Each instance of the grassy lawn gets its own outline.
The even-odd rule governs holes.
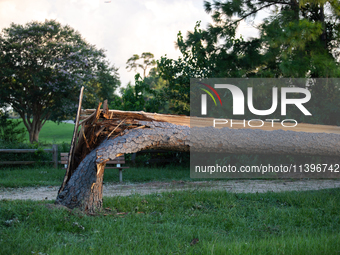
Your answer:
[[[54,201],[42,201],[0,200],[0,254],[212,254],[340,254],[340,189],[334,189],[315,191],[254,194],[234,194],[223,191],[204,191],[195,189],[191,191],[178,191],[145,195],[133,195],[126,197],[113,197],[104,199],[104,211],[95,216],[90,216],[75,210],[71,211],[47,205]],[[65,173],[64,169],[55,169],[49,166],[0,167],[0,187],[19,187],[61,185]],[[124,182],[138,182],[184,180],[190,180],[189,167],[168,165],[164,167],[131,167],[123,172]],[[70,143],[74,126],[71,124],[47,122],[40,133],[40,141],[46,144]],[[118,182],[118,169],[105,169],[104,182]]]
[[[65,171],[64,169],[55,169],[50,166],[22,166],[18,167],[0,167],[0,187],[19,187],[40,186],[61,185],[64,177]],[[169,166],[156,168],[146,167],[132,167],[123,171],[123,178],[124,182],[139,182],[160,181],[183,180],[190,180],[190,173],[189,168],[179,166],[175,166],[167,165]],[[104,182],[118,182],[119,180],[117,169],[105,169]]]
[[[0,200],[0,254],[300,254],[340,254],[340,188],[320,191],[254,194],[233,194],[222,191],[186,191],[145,195],[132,195],[128,197],[104,198],[105,211],[97,216],[87,216],[75,210],[71,212],[64,209],[47,208],[46,204],[52,202],[14,201]]]
[[[73,124],[64,123],[60,123],[59,125],[56,123],[51,121],[47,121],[43,127],[39,135],[39,142],[46,144],[60,144],[64,142],[70,144],[71,142],[72,137],[74,128]],[[29,135],[27,131],[25,138],[28,142],[29,140]],[[23,123],[18,127],[22,127],[26,129]]]

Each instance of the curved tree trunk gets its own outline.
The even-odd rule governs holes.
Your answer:
[[[179,126],[169,123],[159,123],[141,123],[147,126],[143,129],[134,129],[125,131],[122,135],[114,139],[108,139],[103,142],[94,150],[87,155],[74,172],[63,189],[59,193],[55,202],[71,208],[76,207],[88,212],[94,212],[102,207],[102,183],[105,165],[106,162],[126,153],[132,153],[147,149],[156,148],[181,151],[189,151],[189,127],[183,126]]]
[[[102,185],[105,163],[125,153],[134,153],[143,150],[152,148],[183,151],[193,150],[199,152],[218,152],[248,154],[256,152],[256,154],[290,154],[315,155],[340,156],[340,134],[313,133],[298,132],[278,130],[272,131],[245,129],[232,129],[226,128],[218,129],[211,127],[199,127],[191,128],[187,126],[177,125],[172,123],[152,121],[146,121],[140,120],[138,128],[131,129],[121,132],[119,136],[113,138],[109,138],[100,143],[100,145],[91,151],[79,164],[65,184],[64,188],[60,190],[56,200],[56,203],[72,208],[76,207],[88,212],[94,212],[102,207]]]

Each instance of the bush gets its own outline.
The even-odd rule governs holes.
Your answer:
[[[24,138],[26,131],[24,128],[17,128],[20,124],[20,122],[14,121],[10,119],[9,120],[9,116],[7,112],[3,113],[0,110],[0,142],[3,143],[21,143],[25,140]]]
[[[40,163],[44,161],[51,161],[52,159],[52,154],[44,151],[44,148],[36,144],[21,143],[15,142],[17,143],[0,143],[0,149],[36,149],[38,150],[32,153],[1,153],[0,156],[0,161],[35,161],[38,163]]]

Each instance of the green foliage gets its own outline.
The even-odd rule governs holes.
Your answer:
[[[0,146],[1,149],[36,149],[37,151],[29,153],[1,153],[0,156],[0,161],[34,161],[38,164],[41,164],[45,162],[49,162],[49,164],[52,160],[52,153],[46,152],[44,151],[45,147],[42,146],[37,143],[32,144],[22,143],[1,143]],[[1,165],[1,170],[9,166],[4,165]],[[21,168],[24,166],[20,165],[18,166]]]
[[[116,97],[115,101],[110,104],[110,108],[115,109],[127,111],[145,111],[146,106],[145,103],[145,95],[149,90],[149,86],[141,81],[140,80],[140,76],[138,73],[135,77],[136,83],[136,85],[133,85],[129,82],[126,87],[127,88],[121,88],[120,93],[121,91],[122,97],[120,98]]]
[[[260,46],[260,40],[255,40],[251,42],[246,42],[242,39],[236,39],[232,37],[222,37],[225,42],[223,45],[217,45],[218,38],[222,35],[211,33],[216,33],[220,30],[205,31],[200,28],[200,22],[197,23],[193,32],[189,32],[186,41],[180,32],[177,37],[177,44],[183,56],[175,60],[162,57],[158,63],[161,77],[169,83],[165,89],[165,93],[170,102],[170,108],[174,113],[189,115],[190,111],[190,99],[189,95],[190,91],[190,78],[212,78],[225,77],[239,78],[247,75],[252,76],[254,71],[262,58],[259,53],[258,47]]]
[[[339,77],[339,65],[338,61],[339,37],[340,26],[339,5],[336,1],[308,1],[298,2],[284,1],[278,2],[274,1],[260,0],[253,1],[247,0],[243,0],[235,2],[223,1],[205,2],[206,11],[212,14],[216,24],[208,29],[208,32],[218,34],[223,38],[226,35],[234,36],[233,32],[242,20],[245,20],[255,16],[261,10],[268,10],[270,15],[259,28],[261,34],[259,47],[256,50],[260,51],[262,56],[256,71],[256,77],[279,77],[301,78],[305,77],[320,78]],[[230,29],[230,33],[222,33],[226,29]],[[238,19],[235,21],[232,15],[237,15]],[[259,39],[251,39],[248,41],[253,42]]]
[[[8,140],[9,137],[5,135],[6,141],[0,139],[0,149],[38,149],[38,151],[33,153],[2,153],[0,156],[0,161],[36,161],[35,168],[37,165],[46,164],[42,162],[52,162],[52,153],[42,151],[45,149],[51,149],[51,144],[58,144],[58,152],[69,152],[71,139],[73,133],[74,125],[66,123],[60,123],[59,126],[56,122],[49,121],[43,126],[41,133],[41,141],[38,143],[30,144],[22,141],[29,138],[22,122],[16,119],[12,120],[8,119],[13,125],[6,124],[5,127],[6,133],[11,134],[19,130],[23,131],[19,137],[23,139],[15,139]],[[32,172],[25,174],[21,169],[26,168],[22,165],[8,167],[8,165],[1,165],[1,171],[6,172],[6,169],[10,169],[6,178],[2,180],[7,183],[12,182],[16,185],[22,182],[26,183],[39,183],[39,176],[35,178],[36,175],[33,167]],[[18,176],[13,173],[14,169],[18,169]],[[2,121],[4,116],[0,116],[0,123],[4,123]],[[52,185],[58,185],[56,180],[55,184]],[[34,182],[28,181],[34,179]],[[18,180],[22,178],[22,181]],[[46,182],[42,182],[47,185]]]
[[[78,32],[68,26],[64,26],[53,20],[47,20],[43,22],[30,22],[23,26],[12,23],[10,27],[4,29],[0,35],[0,83],[1,89],[0,104],[4,102],[12,106],[15,111],[21,116],[30,135],[30,142],[37,142],[40,129],[47,119],[56,120],[61,120],[68,116],[72,116],[77,103],[80,87],[84,85],[89,93],[97,93],[99,98],[106,96],[105,91],[108,87],[107,95],[112,96],[112,91],[120,84],[116,68],[110,66],[105,59],[104,50],[98,50],[84,40]],[[95,100],[85,96],[84,104],[93,105]]]
[[[197,22],[193,32],[188,32],[186,40],[180,31],[177,37],[177,45],[183,56],[175,60],[163,57],[157,62],[161,77],[168,82],[166,90],[171,109],[176,113],[189,114],[189,104],[190,78],[239,78],[243,77],[270,78],[281,78],[285,77],[294,78],[332,78],[340,77],[339,58],[340,14],[338,1],[306,1],[294,2],[290,1],[246,0],[239,1],[205,1],[205,9],[213,17],[213,23],[205,29],[200,29],[200,22]],[[315,100],[313,107],[317,109],[332,109],[332,116],[340,111],[338,104],[339,92],[336,86],[332,88],[327,85],[318,84],[307,88],[312,89],[312,95],[318,95],[322,100]],[[257,15],[260,10],[265,10],[271,14],[259,28],[260,38],[251,38],[247,41],[235,38],[235,32],[241,21],[249,20]],[[316,110],[315,118],[307,120],[312,123],[329,124],[338,124],[337,120]]]
[[[26,133],[24,128],[19,128],[20,122],[9,119],[8,113],[7,115],[6,111],[4,114],[1,110],[0,113],[0,144],[18,143],[22,143],[24,140],[25,133]]]
[[[110,108],[115,109],[127,111],[135,111],[158,112],[164,112],[166,108],[166,105],[160,96],[160,92],[157,88],[157,86],[163,86],[161,79],[154,79],[151,77],[149,77],[142,79],[138,72],[135,76],[135,86],[130,83],[125,88],[121,88],[121,98],[117,97],[110,105]]]
[[[102,69],[95,78],[88,82],[86,86],[85,85],[84,96],[82,106],[85,109],[94,109],[98,106],[99,102],[103,102],[104,100],[108,100],[108,102],[114,101],[116,97],[114,93],[116,89],[120,86],[119,74],[118,73],[118,68],[113,67],[109,68],[108,66]]]
[[[318,78],[339,77],[340,73],[339,70],[337,49],[339,45],[339,16],[334,13],[330,12],[324,10],[325,8],[329,10],[334,8],[334,2],[326,1],[316,1],[302,4],[297,8],[286,6],[281,8],[279,15],[271,15],[264,23],[261,27],[261,38],[268,49],[267,51],[274,51],[278,49],[276,57],[279,61],[277,61],[277,67],[280,71],[282,76],[287,77],[305,77]]]
[[[143,78],[138,72],[135,76],[135,85],[128,83],[125,88],[121,88],[120,93],[122,94],[121,98],[117,96],[110,105],[113,109],[117,109],[129,111],[142,111],[162,113],[169,113],[169,104],[167,95],[165,91],[168,83],[160,76],[158,67],[150,68],[156,64],[153,53],[145,52],[140,55],[135,54],[129,59],[128,59],[126,68],[130,71],[133,70],[137,73],[137,68],[141,68],[143,71]],[[146,77],[146,69],[151,68],[149,73]],[[136,62],[142,59],[142,63]]]
[[[147,77],[146,76],[146,72],[147,68],[151,67],[155,65],[156,65],[156,61],[152,58],[154,58],[154,56],[152,53],[148,52],[143,52],[140,57],[138,54],[134,54],[132,57],[127,60],[126,65],[127,63],[126,69],[129,69],[130,72],[133,69],[136,73],[138,67],[142,69],[143,71],[143,78]],[[137,61],[142,59],[142,63],[138,63]]]
[[[58,144],[58,152],[69,152],[70,150],[70,143],[63,142],[60,144]]]

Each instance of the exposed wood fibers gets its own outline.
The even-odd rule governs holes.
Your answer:
[[[86,156],[90,152],[94,149],[104,140],[108,138],[113,139],[122,134],[125,130],[130,129],[141,128],[145,128],[145,125],[140,124],[139,121],[148,121],[153,120],[148,117],[141,114],[128,114],[125,116],[122,114],[116,114],[108,109],[107,102],[104,102],[103,107],[105,109],[100,109],[102,103],[99,103],[97,109],[89,111],[84,109],[81,113],[80,119],[83,119],[80,123],[81,128],[79,132],[78,131],[76,146],[71,173],[77,168],[80,163]]]

